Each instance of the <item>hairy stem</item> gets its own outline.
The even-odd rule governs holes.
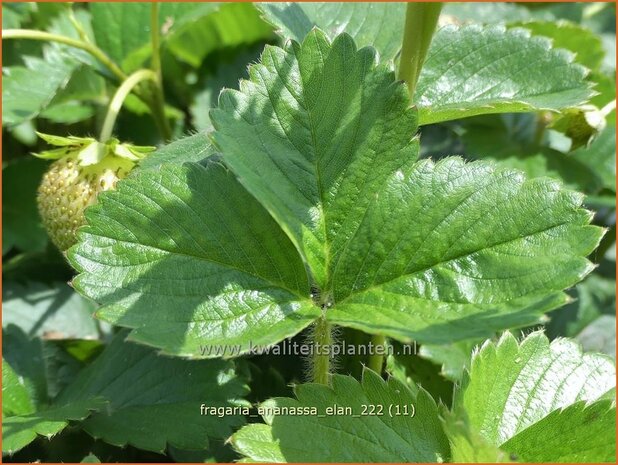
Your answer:
[[[137,85],[141,82],[148,80],[156,82],[156,74],[151,70],[143,69],[135,72],[126,79],[117,90],[110,103],[108,109],[101,131],[99,139],[100,142],[104,143],[111,138],[116,119],[124,101],[129,94],[133,89]]]
[[[328,385],[330,376],[331,364],[331,355],[333,338],[331,326],[323,316],[317,321],[313,330],[313,343],[314,345],[312,357],[313,382]]]
[[[371,340],[371,344],[373,351],[369,356],[368,363],[368,367],[372,370],[381,375],[383,364],[384,358],[383,353],[378,354],[377,347],[384,347],[386,343],[386,337],[382,335],[373,335]]]
[[[407,83],[410,93],[410,98],[413,99],[418,79],[432,38],[436,28],[437,23],[442,7],[442,3],[411,2],[407,4],[406,17],[399,69],[399,78]]]
[[[69,46],[83,50],[89,53],[104,65],[121,81],[127,80],[127,76],[103,51],[91,43],[56,34],[33,30],[23,29],[8,29],[2,31],[2,39],[27,39],[61,43]]]
[[[155,119],[163,136],[166,141],[171,138],[171,130],[167,119],[165,115],[165,107],[164,109],[165,100],[164,96],[160,54],[159,8],[159,4],[156,2],[151,3],[151,15],[150,19],[151,39],[152,52],[151,67],[156,77],[154,82],[153,97],[153,103],[152,107]]]

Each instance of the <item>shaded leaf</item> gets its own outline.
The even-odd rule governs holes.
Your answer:
[[[104,352],[78,376],[76,380],[61,394],[57,402],[78,403],[90,398],[99,397],[109,400],[109,407],[85,421],[82,427],[92,435],[114,445],[123,446],[129,444],[142,449],[163,452],[168,444],[187,449],[206,449],[210,438],[224,438],[230,435],[233,428],[245,423],[242,415],[231,415],[224,418],[200,416],[200,405],[219,407],[243,405],[242,397],[246,392],[243,380],[237,377],[231,363],[223,360],[201,361],[192,361],[160,356],[156,351],[134,343],[124,342],[128,332],[124,331],[118,334]]]
[[[7,164],[3,168],[2,198],[3,250],[7,250],[13,247],[26,251],[32,252],[43,251],[48,242],[48,236],[42,225],[39,215],[36,202],[36,190],[49,163],[31,158],[24,158]]]

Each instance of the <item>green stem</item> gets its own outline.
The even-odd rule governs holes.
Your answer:
[[[382,335],[373,335],[371,341],[373,351],[370,355],[368,361],[368,368],[369,368],[379,374],[381,374],[383,365],[384,358],[383,353],[377,354],[377,347],[380,346],[384,347],[386,343],[386,337]]]
[[[152,52],[151,67],[156,77],[154,84],[153,97],[153,111],[163,136],[166,141],[171,138],[171,131],[168,120],[165,115],[165,101],[163,89],[162,71],[161,67],[160,52],[159,10],[159,5],[156,1],[151,4],[151,15],[150,19],[151,39]]]
[[[313,340],[314,348],[312,364],[313,376],[313,382],[328,385],[330,380],[332,341],[332,329],[330,325],[323,316],[317,321],[313,330]],[[325,351],[328,346],[328,352]]]
[[[100,142],[105,143],[111,138],[116,119],[125,99],[138,83],[148,80],[156,82],[156,74],[151,70],[143,69],[135,72],[126,79],[117,90],[110,103],[108,109],[101,131],[99,139]]]
[[[91,43],[64,36],[41,31],[22,29],[8,29],[2,31],[2,39],[27,39],[61,43],[69,46],[83,50],[89,53],[104,65],[121,81],[127,80],[127,76],[103,51]]]
[[[435,31],[438,20],[442,7],[442,3],[411,2],[407,4],[406,17],[399,69],[399,78],[406,81],[408,86],[411,100],[413,100],[417,82],[432,38]]]

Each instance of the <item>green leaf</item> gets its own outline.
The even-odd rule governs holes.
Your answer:
[[[597,273],[593,273],[575,287],[571,293],[573,297],[573,302],[551,315],[551,319],[545,330],[551,339],[562,335],[570,337],[574,337],[580,333],[590,324],[603,315],[616,315],[616,284],[614,279],[608,279],[601,276]]]
[[[504,168],[522,170],[529,178],[550,177],[560,181],[567,187],[589,193],[597,193],[603,185],[593,167],[594,161],[587,161],[584,156],[574,156],[538,144],[535,140],[535,134],[533,128],[538,124],[544,124],[532,115],[508,114],[497,118],[492,116],[482,116],[469,119],[463,125],[464,133],[461,139],[464,143],[465,151],[469,158],[489,160],[493,161],[499,166]],[[605,155],[606,150],[599,153]]]
[[[488,336],[499,329],[534,324],[541,314],[566,302],[566,297],[561,291],[580,280],[594,268],[584,257],[596,247],[603,230],[589,225],[590,214],[581,208],[582,196],[562,189],[556,183],[547,179],[526,180],[520,172],[495,169],[484,163],[465,163],[456,157],[435,163],[423,160],[407,173],[396,173],[365,213],[363,220],[339,265],[348,275],[336,275],[335,298],[344,289],[349,290],[326,315],[332,322],[372,333],[382,333],[397,339],[442,344],[465,339]]]
[[[582,346],[584,350],[603,353],[613,358],[616,356],[616,317],[612,315],[602,315],[585,327],[576,337]]]
[[[8,363],[3,358],[2,363],[2,411],[3,415],[12,416],[17,415],[28,414],[34,412],[35,408],[28,389],[25,384],[24,378],[17,375]]]
[[[294,42],[285,49],[266,46],[261,63],[250,67],[251,81],[242,81],[240,91],[226,90],[221,93],[219,107],[210,113],[216,130],[212,137],[223,153],[225,161],[239,177],[242,183],[269,211],[289,235],[311,268],[313,278],[325,294],[332,289],[333,270],[348,241],[352,237],[373,194],[393,172],[414,162],[418,154],[418,140],[412,137],[416,130],[415,109],[409,109],[405,86],[394,82],[394,74],[383,66],[377,66],[374,50],[367,48],[357,51],[350,36],[342,34],[331,45],[323,33],[317,30],[308,35],[301,46]]]
[[[71,420],[83,420],[94,410],[101,409],[105,403],[100,399],[89,399],[83,401],[75,402],[57,407],[53,407],[33,413],[24,415],[3,417],[3,438],[2,445],[3,453],[12,454],[21,449],[36,439],[37,435],[44,436],[50,439],[65,428]]]
[[[180,59],[197,68],[205,57],[215,50],[224,48],[250,44],[270,38],[272,34],[272,28],[262,20],[255,6],[249,3],[230,3],[221,5],[217,11],[184,25],[167,39],[166,43],[169,50]]]
[[[39,435],[50,438],[65,428],[70,420],[79,420],[88,416],[91,410],[101,409],[103,403],[100,398],[92,398],[84,401],[48,406],[46,375],[40,339],[29,339],[18,327],[10,326],[3,333],[3,395],[2,438],[2,453],[12,454],[26,446]]]
[[[97,456],[96,456],[92,453],[83,458],[80,463],[101,463]]]
[[[164,46],[182,60],[197,67],[205,56],[216,49],[252,43],[265,38],[271,34],[270,28],[259,17],[254,7],[249,4],[237,4],[221,5],[217,3],[164,3],[160,3],[159,22]],[[93,4],[91,8],[93,21],[93,27],[97,45],[107,52],[113,60],[121,64],[126,71],[137,69],[151,55],[150,30],[150,5],[146,3],[124,2]]]
[[[615,192],[616,188],[616,160],[615,156],[616,142],[616,127],[610,126],[603,130],[592,142],[589,147],[583,147],[573,152],[572,157],[580,163],[592,170],[600,185],[604,188]]]
[[[3,125],[13,126],[36,117],[41,111],[47,107],[57,93],[67,85],[71,75],[77,66],[77,61],[52,46],[44,47],[44,58],[30,56],[24,57],[25,66],[13,66],[3,68],[2,84],[2,117]]]
[[[557,339],[550,343],[541,332],[530,334],[520,345],[510,333],[506,333],[498,343],[487,343],[474,355],[469,373],[456,395],[454,411],[468,418],[470,428],[490,444],[499,447],[525,461],[536,462],[550,461],[605,462],[615,454],[615,405],[609,401],[595,402],[615,387],[615,367],[611,358],[596,354],[583,354],[577,343],[566,339]]]
[[[286,39],[290,38],[300,42],[315,27],[320,28],[332,39],[344,32],[351,35],[359,48],[370,45],[376,48],[382,61],[394,60],[400,50],[405,18],[405,3],[340,3],[317,3],[302,3],[283,2],[281,3],[260,3],[256,5],[263,11],[266,20],[278,28],[277,32]]]
[[[271,345],[302,330],[320,314],[320,309],[312,304],[305,270],[292,245],[268,214],[240,185],[227,169],[211,158],[206,164],[165,165],[159,170],[145,171],[120,183],[116,191],[99,196],[98,205],[86,211],[89,226],[82,229],[81,243],[69,251],[69,259],[82,274],[74,280],[74,288],[104,305],[97,313],[98,317],[117,325],[134,328],[130,339],[161,348],[167,353],[195,357],[216,357],[221,346],[238,347],[236,355],[250,350],[252,345]]]
[[[19,378],[21,383],[27,390],[32,404],[36,409],[44,407],[48,402],[48,395],[42,341],[37,338],[29,338],[19,327],[12,325],[8,325],[5,329],[3,326],[2,336],[3,361],[6,361],[14,372]]]
[[[220,64],[217,68],[216,73],[206,79],[205,87],[195,95],[195,100],[190,108],[195,128],[201,131],[211,131],[213,128],[209,113],[210,109],[216,105],[218,97],[222,89],[227,88],[237,89],[240,79],[244,79],[248,78],[248,67],[251,62],[255,62],[259,58],[258,51],[261,52],[261,47],[258,49],[251,49],[238,54],[231,62]]]
[[[36,202],[36,190],[49,163],[31,158],[17,160],[4,166],[2,171],[3,177],[2,189],[3,207],[2,212],[3,234],[3,250],[7,250],[13,247],[32,252],[43,251],[48,242],[48,236],[42,225],[39,215]]]
[[[426,344],[421,346],[419,352],[420,357],[430,360],[434,363],[442,366],[441,373],[444,377],[452,381],[457,381],[461,380],[465,370],[469,367],[470,357],[474,347],[481,341],[477,340],[465,340],[445,345]]]
[[[472,25],[465,27],[446,26],[438,31],[434,37],[418,82],[414,99],[419,109],[420,124],[427,124],[482,114],[547,110],[554,111],[583,104],[594,95],[591,84],[585,80],[587,70],[573,62],[573,56],[564,50],[551,49],[550,40],[540,37],[531,37],[528,31],[521,29],[506,30],[503,26],[484,26]]]
[[[601,40],[598,35],[586,28],[569,21],[529,21],[513,22],[509,21],[508,28],[519,27],[527,29],[531,31],[533,35],[546,37],[551,39],[554,48],[566,49],[576,54],[575,61],[593,70],[598,69],[602,62],[605,54]]]
[[[88,433],[113,445],[122,446],[129,444],[145,450],[163,452],[168,444],[181,448],[193,450],[204,449],[208,446],[209,438],[225,438],[232,433],[232,429],[244,423],[243,415],[229,415],[224,418],[205,416],[200,416],[200,405],[204,404],[210,407],[229,407],[246,404],[241,397],[247,393],[243,380],[236,376],[231,362],[222,360],[193,361],[164,357],[152,349],[125,341],[128,332],[122,330],[113,340],[103,353],[79,375],[77,379],[60,395],[58,401],[72,404],[96,397],[108,399],[109,405],[107,409],[92,416],[81,425]]]
[[[349,376],[333,375],[331,387],[314,384],[299,385],[295,389],[297,399],[277,398],[264,403],[266,425],[248,425],[232,436],[232,444],[240,453],[256,461],[317,462],[427,462],[445,461],[449,455],[449,447],[439,421],[437,406],[428,393],[420,388],[415,394],[404,384],[393,378],[386,382],[369,369],[364,371],[361,383]],[[267,411],[273,409],[315,409],[314,413],[294,415]],[[376,413],[381,410],[382,414],[362,415],[374,405]],[[328,409],[337,407],[350,410],[329,413]],[[413,405],[416,411],[403,416],[404,408],[411,409]],[[395,415],[396,410],[403,414]]]
[[[476,2],[472,3],[462,2],[446,2],[444,6],[440,20],[441,23],[450,23],[455,24],[476,22],[479,23],[503,23],[513,21],[524,21],[530,17],[530,13],[524,6],[513,3],[499,2],[490,2],[484,3]]]
[[[160,148],[143,159],[139,164],[131,173],[136,174],[145,170],[155,170],[164,164],[182,164],[186,162],[201,162],[215,153],[215,151],[209,139],[203,134],[194,134],[194,135],[180,139]]]
[[[31,282],[24,285],[10,281],[5,281],[2,291],[3,309],[3,316],[2,323],[3,327],[13,324],[19,327],[30,337],[36,336],[56,338],[98,338],[98,331],[96,323],[92,318],[95,306],[77,294],[66,284],[57,282],[51,285],[45,285],[41,283]]]
[[[578,402],[561,410],[555,410],[546,417],[523,431],[505,443],[503,447],[517,456],[520,461],[529,462],[558,462],[571,463],[614,462],[616,458],[616,410],[614,400],[602,400],[589,405],[585,402]]]

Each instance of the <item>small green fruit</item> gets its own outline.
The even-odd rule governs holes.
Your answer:
[[[155,147],[140,147],[127,144],[120,144],[117,139],[112,139],[104,144],[90,138],[62,137],[39,134],[47,142],[60,148],[36,154],[37,157],[56,160],[44,175],[38,190],[37,204],[43,223],[52,241],[61,251],[65,251],[76,242],[77,229],[84,224],[84,209],[94,203],[100,192],[115,188],[117,181],[125,177],[140,159],[147,155]]]

